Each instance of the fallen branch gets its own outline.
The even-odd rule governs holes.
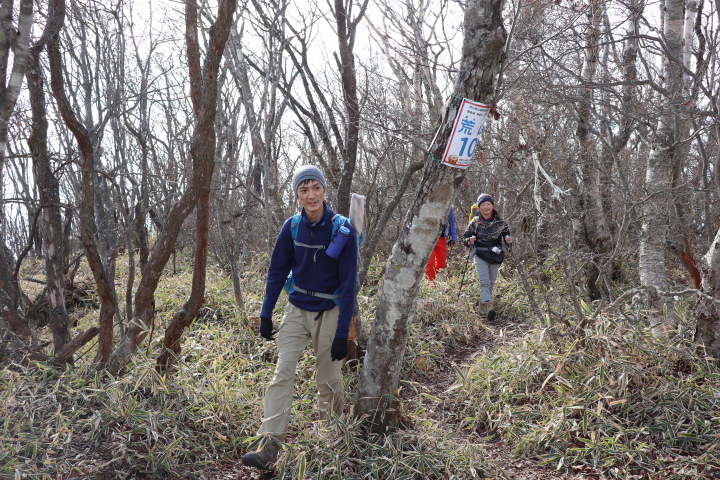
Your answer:
[[[80,348],[99,334],[99,327],[92,327],[73,338],[56,353],[53,359],[53,362],[60,363],[66,363],[73,355]]]
[[[661,297],[672,297],[693,294],[712,302],[720,304],[720,299],[713,297],[702,291],[694,288],[689,288],[677,291],[661,291],[657,286],[639,286],[625,292],[621,295],[607,307],[607,311],[612,311],[618,308],[628,297],[632,297],[636,294],[648,291],[652,292]],[[602,309],[596,309],[591,318],[591,321],[596,319]]]

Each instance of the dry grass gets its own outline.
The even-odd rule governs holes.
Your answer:
[[[698,478],[718,463],[718,438],[720,377],[716,366],[696,354],[692,345],[680,337],[663,341],[650,337],[643,328],[600,314],[598,323],[585,332],[566,330],[565,324],[549,317],[543,326],[527,320],[531,313],[522,286],[511,269],[503,269],[497,287],[501,320],[497,325],[485,325],[473,304],[477,296],[473,270],[469,270],[462,293],[458,292],[465,258],[455,258],[434,284],[422,285],[404,359],[400,397],[403,401],[404,429],[387,436],[368,436],[348,412],[325,424],[318,423],[314,408],[313,358],[309,352],[301,358],[297,376],[294,419],[274,478],[359,479],[506,478],[501,467],[491,465],[480,445],[496,434],[521,457],[544,461],[559,469],[572,468],[618,478]],[[164,278],[157,293],[157,320],[152,339],[143,345],[126,375],[115,380],[92,370],[93,346],[84,351],[74,367],[63,371],[41,364],[0,370],[0,478],[66,479],[75,478],[214,478],[218,465],[237,464],[242,453],[253,446],[262,413],[262,396],[274,370],[275,348],[256,334],[254,320],[262,300],[267,257],[261,257],[244,267],[243,282],[246,312],[236,308],[228,275],[216,266],[209,270],[205,310],[183,339],[183,351],[172,374],[157,375],[153,363],[164,326],[189,293],[191,272],[188,267]],[[369,332],[376,304],[381,267],[373,265],[369,285],[360,292],[359,302],[364,328]],[[550,285],[557,312],[573,312],[560,276]],[[89,310],[74,313],[82,326],[94,322],[96,312]],[[356,390],[357,372],[346,375],[349,404]]]

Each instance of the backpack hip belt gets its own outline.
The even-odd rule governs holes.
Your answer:
[[[335,300],[340,298],[340,294],[329,294],[307,290],[297,286],[294,282],[291,282],[291,288],[294,290],[309,296],[317,297],[331,300]]]

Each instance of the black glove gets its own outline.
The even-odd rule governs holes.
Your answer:
[[[348,339],[344,338],[335,337],[332,344],[331,351],[331,357],[332,361],[339,361],[347,356],[347,345]]]
[[[447,246],[450,247],[454,246],[455,243],[457,243],[453,240],[448,240],[447,242]]]
[[[273,333],[273,323],[271,318],[261,318],[260,325],[260,335],[267,340],[274,340]]]

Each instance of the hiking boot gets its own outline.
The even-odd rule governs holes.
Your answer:
[[[265,470],[272,470],[274,464],[277,460],[280,446],[279,442],[275,440],[271,437],[267,437],[265,444],[260,451],[246,453],[242,458],[243,465]]]
[[[487,318],[488,322],[492,322],[495,320],[496,316],[496,312],[494,309],[493,303],[491,302],[487,302],[482,306],[484,306],[487,312]]]

